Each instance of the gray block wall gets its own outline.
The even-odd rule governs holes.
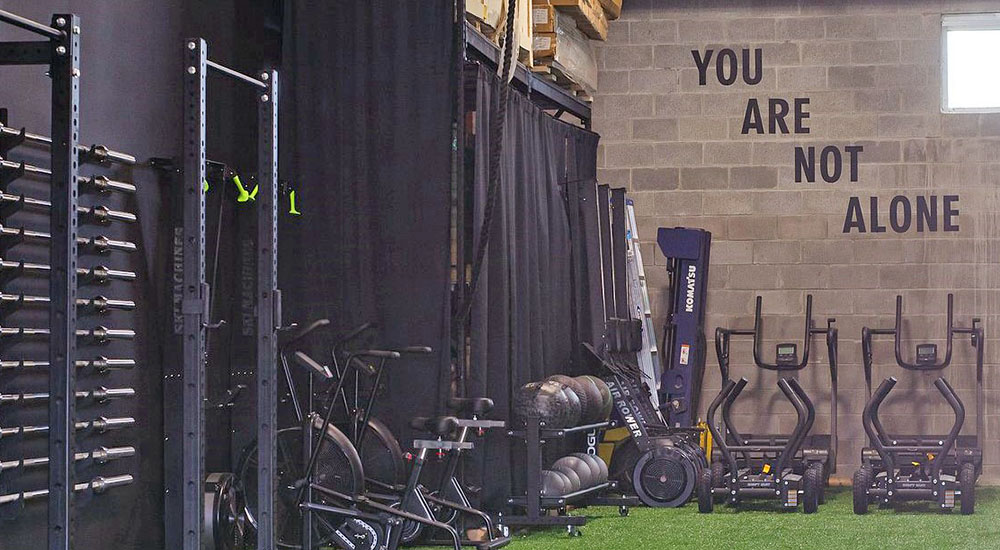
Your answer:
[[[851,476],[865,438],[859,415],[866,399],[860,345],[862,326],[891,326],[896,293],[903,295],[908,355],[917,341],[943,342],[946,293],[955,293],[957,321],[967,325],[973,315],[982,317],[987,331],[985,480],[1000,481],[1000,387],[996,367],[1000,346],[1000,218],[1000,114],[942,114],[941,109],[941,14],[1000,10],[1000,1],[755,1],[627,0],[622,18],[611,23],[609,41],[598,48],[599,86],[594,105],[594,129],[602,135],[598,163],[601,182],[627,187],[635,203],[654,315],[661,326],[666,282],[664,260],[654,244],[657,227],[682,225],[707,228],[714,234],[706,331],[711,335],[716,326],[752,326],[754,296],[763,295],[769,354],[778,340],[799,340],[806,293],[813,294],[816,323],[835,316],[840,332],[840,476]],[[876,345],[876,381],[893,374],[901,381],[883,409],[886,426],[897,432],[947,431],[952,420],[950,410],[932,385],[935,375],[913,374],[894,367],[891,340]],[[928,231],[843,233],[849,199],[857,196],[868,225],[870,197],[878,197],[879,223],[889,226],[889,201],[896,196],[937,200],[940,217],[945,195],[958,195],[958,231]],[[752,380],[738,406],[743,430],[791,429],[795,413],[776,388],[776,375],[753,369],[746,341],[733,347],[734,374]],[[831,146],[861,145],[857,182],[848,180],[849,164],[837,183],[824,183],[817,168],[816,183],[795,183],[794,146]],[[766,118],[768,98],[809,97],[808,134],[741,134],[748,99],[757,98]],[[713,57],[703,86],[691,50],[763,49],[762,79],[758,85],[720,85]],[[945,373],[970,410],[964,433],[974,433],[974,353],[965,339],[956,341],[954,362]],[[829,429],[829,387],[825,352],[820,344],[810,367],[800,377],[818,407],[816,428]],[[720,377],[712,348],[707,366],[700,415],[720,388]]]

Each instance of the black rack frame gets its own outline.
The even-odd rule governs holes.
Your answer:
[[[608,490],[617,488],[615,482],[607,481],[566,495],[555,497],[541,497],[541,474],[543,467],[543,458],[542,447],[548,439],[562,438],[574,434],[582,434],[615,427],[615,421],[609,421],[566,428],[546,428],[539,417],[528,417],[523,427],[508,430],[507,436],[524,440],[526,458],[525,481],[525,495],[510,496],[507,501],[508,507],[525,510],[524,514],[513,514],[501,516],[501,524],[508,526],[565,526],[571,528],[586,525],[587,516],[571,516],[567,514],[549,515],[545,513],[545,509],[563,509],[568,505],[580,503],[609,504],[611,500],[602,500],[601,495]]]
[[[280,322],[280,292],[277,288],[277,161],[278,74],[272,69],[261,71],[259,78],[249,76],[209,60],[205,39],[193,38],[184,41],[184,60],[183,259],[183,352],[183,433],[181,465],[183,488],[179,526],[169,500],[166,518],[166,535],[169,540],[180,535],[182,544],[168,542],[168,546],[185,550],[201,550],[203,533],[203,487],[205,479],[204,405],[206,397],[206,331],[209,326],[209,286],[206,280],[205,231],[205,196],[203,185],[206,175],[206,80],[210,70],[258,89],[258,186],[257,205],[258,227],[256,251],[257,275],[255,296],[257,313],[256,354],[258,469],[258,521],[257,550],[274,550],[273,514],[276,461],[277,355],[276,332]],[[167,460],[168,478],[177,465]]]
[[[559,113],[564,112],[569,113],[580,119],[585,128],[590,128],[592,116],[590,106],[581,101],[564,89],[552,82],[541,78],[519,63],[514,63],[512,69],[515,88],[527,94],[530,99],[544,109],[555,110]],[[465,35],[466,45],[474,56],[486,61],[496,68],[501,56],[500,49],[472,27],[470,23],[466,22]]]
[[[51,81],[51,144],[50,275],[49,396],[49,430],[48,506],[47,549],[52,550],[68,550],[72,547],[75,438],[74,433],[76,371],[75,364],[76,353],[77,235],[77,197],[79,121],[80,19],[74,14],[54,14],[50,27],[0,9],[0,21],[42,36],[45,40],[0,43],[0,65],[47,65]]]

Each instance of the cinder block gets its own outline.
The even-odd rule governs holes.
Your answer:
[[[812,41],[801,44],[801,61],[803,65],[814,66],[821,66],[825,67],[833,65],[843,65],[849,63],[851,58],[851,42],[847,41]]]
[[[668,141],[677,140],[678,136],[677,119],[634,119],[631,121],[632,127],[632,138],[637,140]]]
[[[894,39],[910,39],[921,36],[928,36],[935,30],[940,30],[940,26],[933,26],[923,15],[917,14],[900,13],[891,15],[879,15],[874,18],[875,26],[877,31],[876,35],[879,40]]]
[[[828,69],[828,84],[831,89],[847,89],[870,88],[875,87],[876,77],[876,66],[830,66]]]
[[[704,159],[706,164],[717,165],[749,164],[751,160],[751,143],[715,142],[707,142],[704,146]]]
[[[900,59],[900,44],[896,41],[890,41],[881,40],[877,41],[861,41],[852,43],[851,52],[851,59],[853,63],[860,65],[874,65],[895,63],[899,63]]]
[[[703,147],[702,143],[692,142],[667,142],[663,143],[656,143],[654,147],[656,159],[653,166],[685,166],[698,165],[702,164],[703,152]]]
[[[631,188],[637,191],[654,191],[673,190],[679,188],[679,170],[676,168],[633,168],[631,171]]]
[[[628,45],[626,46],[605,46],[600,49],[604,63],[604,68],[613,70],[624,69],[641,69],[653,67],[653,47],[648,45]]]
[[[801,212],[802,202],[802,194],[794,191],[780,190],[782,191],[761,191],[753,194],[753,206],[755,214],[761,216],[769,216],[773,215],[778,216],[795,215]]]
[[[700,117],[682,117],[678,119],[678,127],[679,139],[690,141],[721,140],[726,139],[728,131],[727,122],[727,118],[702,116]]]
[[[844,16],[829,17],[825,19],[825,36],[829,39],[874,39],[876,35],[875,21],[872,17],[861,15],[848,15]]]
[[[766,167],[750,166],[748,167],[735,167],[731,169],[730,180],[730,187],[734,189],[769,189],[777,187],[777,169],[772,167]]]
[[[776,314],[802,314],[804,310],[804,305],[805,301],[803,292],[796,290],[769,290],[760,292],[762,299],[762,312],[769,315]]]
[[[853,103],[853,98],[851,90],[839,90],[835,91],[813,91],[808,94],[808,112],[811,114],[833,114],[852,111]]]
[[[902,102],[901,97],[901,93],[899,89],[872,89],[870,90],[858,90],[854,92],[854,107],[856,111],[865,112],[885,112],[890,113],[900,111]]]
[[[601,135],[602,143],[621,141],[632,138],[631,125],[631,120],[624,118],[610,117],[592,118],[592,127],[594,131]]]
[[[727,224],[729,239],[734,240],[771,240],[776,238],[776,220],[772,218],[747,216],[735,216],[728,219],[728,224]]]
[[[903,164],[901,165],[882,165],[878,166],[878,186],[887,189],[894,189],[900,191],[908,189],[924,189],[928,187],[930,179],[928,165],[924,164]]]
[[[725,21],[726,33],[726,38],[731,41],[753,41],[774,40],[776,23],[774,19],[768,18],[735,18]]]
[[[779,40],[813,40],[823,38],[825,31],[824,19],[820,17],[792,17],[790,18],[781,18],[776,21],[776,38]]]
[[[598,95],[609,94],[623,94],[629,91],[629,70],[604,70],[599,72],[597,89]]]
[[[597,173],[598,181],[602,183],[611,185],[617,187],[622,187],[631,188],[630,179],[630,170],[626,168],[616,168],[612,169],[604,168],[598,168]]]
[[[696,66],[692,51],[697,49],[685,44],[675,44],[668,42],[659,42],[654,48],[654,67],[661,69],[671,69]],[[714,55],[710,67],[714,70]]]
[[[635,93],[647,93],[660,94],[678,91],[679,87],[679,72],[675,70],[659,69],[652,69],[648,70],[632,70],[630,76],[630,92]]]
[[[927,115],[907,114],[889,115],[878,115],[878,136],[883,137],[932,137],[940,135],[940,123],[941,115]]]
[[[854,262],[853,253],[853,246],[851,241],[837,240],[822,240],[802,240],[801,246],[802,263],[820,263],[833,265],[850,263]],[[779,223],[779,235],[788,238],[789,233],[781,232],[782,221],[789,218],[783,218]],[[819,220],[819,224],[825,229],[826,225],[825,220]],[[799,217],[803,220],[815,220],[811,217]],[[825,232],[819,239],[826,237]]]
[[[723,189],[729,187],[729,176],[727,168],[709,167],[692,167],[690,168],[681,168],[680,173],[681,188],[690,190],[699,189]]]
[[[725,191],[707,191],[703,192],[703,207],[706,214],[712,214],[732,216],[735,215],[750,214],[753,212],[752,203],[752,192],[746,191],[727,190]],[[716,245],[713,240],[713,247]]]
[[[895,264],[903,261],[903,247],[902,242],[898,239],[861,239],[854,242],[854,261],[867,264]],[[884,223],[885,219],[880,219],[880,222]]]
[[[832,265],[830,271],[830,288],[847,289],[872,289],[878,287],[878,266],[856,263],[849,265]]]
[[[795,144],[784,142],[757,141],[752,143],[752,163],[759,165],[784,165],[794,160],[794,150]]]
[[[979,135],[980,116],[976,114],[949,113],[942,115],[941,121],[941,132],[944,137],[971,137]]]
[[[920,87],[909,87],[901,90],[902,106],[902,112],[927,113],[935,113],[940,112],[941,104],[941,91],[940,86],[922,86]]]
[[[702,205],[701,194],[697,192],[669,191],[652,191],[650,192],[637,192],[633,194],[636,201],[636,216],[648,217],[679,216],[696,216],[702,214]]]
[[[627,142],[623,143],[609,143],[602,146],[605,152],[605,167],[610,168],[630,168],[636,166],[654,166],[656,159],[656,151],[652,144],[644,144],[638,143]]]
[[[779,288],[779,267],[771,265],[752,265],[746,265],[732,266],[729,281],[729,288],[734,289],[758,290],[769,289],[775,289]]]
[[[600,114],[606,113],[608,117],[640,118],[653,116],[653,96],[646,94],[607,94],[594,96],[593,111]]]
[[[725,40],[725,26],[720,20],[714,19],[683,19],[678,21],[678,26],[679,40],[684,43],[688,43],[697,45]]]
[[[899,141],[855,141],[855,145],[863,147],[863,150],[859,154],[860,162],[865,163],[895,163],[900,161],[901,157],[901,145]]]
[[[764,66],[790,66],[799,65],[801,61],[800,46],[798,42],[777,42],[760,44],[754,46],[762,49],[762,55]]]
[[[745,290],[725,290],[712,288],[709,293],[707,302],[711,312],[720,315],[745,315],[752,312],[754,295],[753,292]],[[738,271],[737,273],[730,273],[730,281],[735,277],[739,277]],[[710,327],[714,325],[706,323],[706,327]]]
[[[811,125],[815,134],[821,136],[837,139],[845,139],[872,138],[878,135],[878,122],[875,117],[863,115],[816,115]]]
[[[875,85],[880,88],[903,87],[912,87],[932,85],[934,83],[928,78],[932,70],[939,70],[939,67],[932,67],[925,65],[880,65],[874,67],[875,79]]]
[[[711,263],[720,265],[739,264],[749,264],[753,262],[754,247],[755,243],[747,241],[717,241],[713,239],[711,254]]]
[[[671,94],[655,95],[655,115],[661,117],[676,117],[688,115],[700,115],[702,108],[702,96],[698,94],[691,94],[669,93]]]
[[[781,215],[777,220],[777,234],[779,238],[819,239],[827,237],[828,233],[827,221],[821,217],[794,215],[796,216]]]
[[[659,20],[641,21],[630,22],[629,39],[632,44],[664,44],[678,41],[678,22],[673,20],[657,19]]]
[[[980,116],[980,134],[983,136],[1000,136],[1000,114],[984,114]]]
[[[797,241],[761,241],[753,243],[753,263],[758,264],[795,264],[801,262],[801,244]]]
[[[900,264],[898,265],[883,265],[879,267],[879,284],[880,288],[893,289],[926,288],[928,281],[928,273],[927,266],[922,264]]]
[[[735,91],[731,93],[718,93],[704,94],[703,99],[703,111],[707,114],[711,114],[717,116],[736,116],[743,117],[745,113],[749,99],[757,96],[751,92],[745,92]]]
[[[826,67],[817,67],[808,66],[804,67],[781,67],[777,68],[776,73],[777,82],[776,83],[777,89],[801,92],[805,91],[824,90],[827,88],[827,71]]]

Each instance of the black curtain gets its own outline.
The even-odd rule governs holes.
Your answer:
[[[300,217],[281,216],[278,283],[283,290],[286,322],[329,317],[338,332],[371,320],[379,325],[371,343],[385,347],[421,344],[433,347],[435,354],[397,361],[389,366],[384,396],[374,414],[387,422],[405,446],[410,439],[407,418],[436,413],[450,391],[449,302],[452,98],[452,1],[408,2],[379,0],[367,2],[289,2],[284,26],[281,134],[283,175],[294,183]],[[329,340],[317,344],[317,354],[329,349]]]
[[[589,301],[576,296],[570,217],[577,205],[569,209],[570,189],[594,184],[598,135],[560,121],[538,108],[527,96],[512,91],[507,109],[499,201],[483,270],[471,315],[471,368],[466,387],[467,396],[490,396],[496,402],[495,417],[514,418],[510,409],[513,393],[519,385],[557,373],[576,374],[581,367],[572,358],[581,341],[579,323],[590,324]],[[473,64],[466,72],[474,88],[475,132],[469,143],[475,158],[472,180],[473,229],[476,235],[470,254],[479,246],[478,231],[484,216],[488,178],[490,107],[497,103],[499,80],[494,72]],[[484,452],[476,452],[477,462],[471,473],[482,478],[483,503],[487,509],[503,509],[506,496],[521,489],[523,466],[519,460],[521,448],[514,445],[500,431],[491,434]]]

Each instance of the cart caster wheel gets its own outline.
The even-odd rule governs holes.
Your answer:
[[[868,511],[869,501],[868,490],[871,486],[872,482],[873,473],[870,467],[866,466],[861,466],[863,467],[856,471],[853,477],[853,512],[858,515],[865,515]]]
[[[970,463],[964,463],[961,468],[959,477],[960,487],[962,493],[960,499],[960,509],[962,515],[970,515],[974,513],[975,503],[975,487],[976,477],[974,464]]]
[[[567,525],[567,532],[569,537],[578,537],[582,536],[582,532],[578,526],[572,525]]]
[[[628,506],[619,506],[619,515],[622,517],[628,517],[630,510]]]

